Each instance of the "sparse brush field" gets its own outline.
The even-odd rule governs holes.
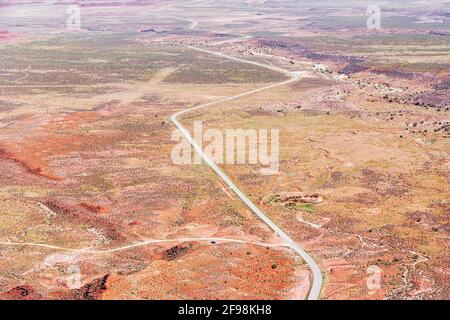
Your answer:
[[[238,97],[184,114],[178,119],[191,131],[195,121],[203,121],[203,130],[252,129],[279,129],[279,172],[273,175],[262,174],[263,164],[220,165],[229,177],[266,215],[314,258],[323,274],[322,299],[449,299],[449,233],[450,67],[449,16],[444,1],[434,1],[424,8],[423,1],[409,0],[382,6],[382,30],[367,30],[365,13],[370,1],[279,1],[238,3],[208,0],[185,3],[178,1],[110,1],[82,7],[81,30],[65,30],[65,3],[5,1],[0,12],[0,299],[306,299],[313,279],[310,268],[204,164],[175,164],[170,155],[175,145],[171,116],[176,112],[228,97]],[[381,288],[373,290],[367,286],[367,276],[373,267],[381,269]],[[283,86],[271,86],[289,78],[273,68],[298,71],[299,80]],[[71,288],[66,280],[73,268],[81,273],[81,287]],[[267,67],[226,59],[226,55],[263,64]],[[197,51],[188,46],[211,50],[224,56]],[[253,90],[271,85],[264,91]]]
[[[188,248],[179,258],[187,260],[195,278],[194,270],[202,266],[198,278],[209,272],[220,272],[220,277],[212,276],[209,286],[217,288],[209,293],[200,288],[190,298],[219,298],[232,283],[234,290],[228,297],[281,298],[291,295],[302,298],[307,294],[308,274],[301,260],[281,246],[267,248],[246,244],[245,240],[271,244],[273,235],[235,198],[230,195],[205,166],[176,166],[170,160],[172,127],[167,119],[175,111],[221,94],[238,90],[237,84],[249,85],[254,82],[272,82],[284,77],[261,68],[253,67],[241,70],[240,66],[184,47],[135,46],[132,34],[116,34],[88,38],[66,37],[8,45],[0,48],[1,54],[10,58],[2,60],[2,80],[0,160],[0,235],[3,242],[42,244],[57,247],[1,247],[0,289],[2,297],[14,298],[17,290],[27,288],[28,296],[35,298],[80,298],[81,292],[67,289],[63,280],[68,267],[74,263],[82,269],[84,290],[97,286],[100,279],[110,279],[110,298],[183,298],[199,284],[192,279],[175,291],[167,289],[185,278],[179,269],[178,254],[168,260],[164,252],[176,251],[177,245]],[[241,238],[245,242],[236,244],[210,240],[175,243],[160,243],[129,249],[119,250],[117,254],[107,254],[100,251],[124,247],[151,239],[188,238]],[[158,292],[152,291],[159,268],[173,271],[157,281],[166,283]],[[249,287],[247,280],[254,267],[263,270],[258,285]],[[97,292],[89,292],[90,298],[100,298],[104,291],[99,287]],[[78,253],[64,249],[88,249],[99,253]],[[143,283],[149,290],[138,291]],[[37,270],[23,275],[25,270]]]
[[[432,131],[420,134],[404,133],[403,123],[418,117],[426,117],[445,122],[446,115],[409,106],[398,106],[394,120],[386,121],[381,110],[384,101],[369,102],[372,92],[348,88],[349,84],[336,82],[333,87],[353,91],[347,98],[335,101],[323,111],[324,101],[317,99],[326,95],[327,83],[323,87],[318,83],[312,89],[310,78],[291,86],[241,99],[237,102],[227,102],[227,108],[199,112],[198,118],[188,120],[210,119],[208,128],[276,128],[280,130],[280,174],[272,176],[261,176],[257,166],[225,166],[227,173],[232,177],[282,226],[320,256],[323,264],[332,270],[337,261],[345,261],[345,265],[353,270],[354,284],[364,280],[367,265],[373,263],[382,266],[392,277],[386,285],[385,294],[402,283],[402,275],[407,269],[418,277],[432,278],[441,286],[445,285],[445,275],[441,271],[446,264],[448,196],[448,158],[449,140],[440,133]],[[360,297],[365,295],[364,289],[357,286],[347,293],[334,294],[334,283],[348,276],[344,273],[331,272],[328,276],[329,285],[324,294],[328,298],[344,298],[348,294]],[[272,194],[315,194],[324,200],[315,204],[302,199],[292,202]],[[416,284],[431,292],[431,282]],[[412,265],[426,259],[427,263],[412,270]],[[317,235],[322,235],[320,242],[314,240]],[[340,248],[335,248],[338,237]]]

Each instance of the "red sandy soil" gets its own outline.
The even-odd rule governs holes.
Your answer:
[[[13,34],[7,31],[4,31],[0,30],[0,42],[5,41],[6,41],[13,38]]]
[[[42,158],[49,156],[67,154],[76,150],[87,149],[90,145],[93,149],[97,144],[102,143],[94,135],[64,136],[54,136],[48,137],[44,135],[30,140],[26,140],[21,143],[4,144],[0,145],[0,158],[7,159],[21,165],[27,172],[54,180],[60,180],[60,178],[54,175],[49,167],[49,163]],[[51,132],[59,126],[72,129],[79,127],[83,120],[88,122],[99,118],[92,112],[81,112],[65,116],[50,123],[43,127],[41,134]],[[103,143],[106,137],[102,137]]]

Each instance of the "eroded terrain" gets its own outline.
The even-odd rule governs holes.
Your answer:
[[[66,1],[54,4],[6,1],[0,8],[0,248],[0,297],[7,299],[305,299],[313,279],[307,265],[238,199],[205,164],[175,165],[171,158],[173,125],[169,117],[177,111],[286,80],[285,74],[191,49],[190,45],[302,74],[296,82],[195,111],[181,119],[191,129],[194,121],[203,121],[204,128],[280,129],[280,166],[278,175],[262,175],[258,165],[226,165],[220,166],[262,210],[313,256],[323,273],[322,299],[448,299],[449,247],[449,91],[450,72],[448,4],[436,0],[424,11],[419,2],[384,8],[383,30],[367,30],[364,4],[323,2],[315,6],[288,2],[240,5],[207,1],[180,4],[174,1],[139,1],[117,5],[82,2],[82,30],[64,30]],[[366,284],[374,267],[381,271],[381,287],[373,288]]]

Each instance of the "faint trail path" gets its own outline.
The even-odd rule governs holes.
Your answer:
[[[246,35],[242,35],[241,38],[238,38],[225,40],[217,41],[210,44],[215,45],[220,45],[239,42],[250,39],[253,37]]]
[[[313,279],[312,285],[308,297],[309,301],[319,299],[323,281],[320,269],[311,256],[279,227],[246,196],[234,183],[212,160],[208,155],[204,153],[202,149],[191,136],[189,132],[177,119],[180,116],[189,112],[217,104],[236,99],[273,88],[291,83],[296,81],[301,77],[301,72],[293,72],[277,67],[271,66],[256,62],[229,56],[221,53],[195,47],[189,46],[191,49],[221,57],[227,59],[236,61],[261,67],[285,74],[292,79],[274,84],[215,101],[190,108],[173,114],[170,119],[196,151],[208,165],[248,207],[254,213],[281,238],[285,241],[285,243],[307,263],[312,273]]]
[[[20,247],[24,246],[37,247],[56,250],[68,251],[80,253],[91,253],[95,254],[110,253],[121,251],[152,244],[165,243],[195,242],[203,241],[212,242],[232,243],[249,244],[266,247],[289,247],[283,244],[278,244],[268,243],[246,240],[234,239],[230,238],[210,237],[206,237],[204,238],[189,238],[167,239],[162,239],[148,240],[129,245],[119,247],[111,249],[101,250],[79,249],[69,248],[40,243],[4,242],[0,242],[0,245],[7,246],[13,246]]]
[[[28,78],[29,77],[29,73],[28,72],[31,68],[33,66],[29,65],[28,66],[25,70],[21,71],[24,75],[21,77],[15,80],[14,79],[14,83],[17,83]]]

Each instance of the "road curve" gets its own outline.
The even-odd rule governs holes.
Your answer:
[[[285,241],[287,245],[307,263],[312,273],[313,278],[313,282],[308,295],[308,300],[315,300],[319,299],[323,281],[320,269],[316,263],[310,255],[277,225],[249,199],[219,167],[212,160],[208,155],[204,153],[202,149],[192,137],[188,130],[179,122],[177,118],[182,115],[192,111],[239,98],[297,81],[300,78],[301,72],[293,72],[280,68],[256,62],[233,57],[220,53],[204,49],[188,46],[192,49],[243,63],[251,64],[282,73],[290,77],[290,80],[285,81],[260,88],[222,99],[183,110],[172,115],[170,118],[172,122],[196,151],[208,165],[248,207],[254,213],[280,237]]]

